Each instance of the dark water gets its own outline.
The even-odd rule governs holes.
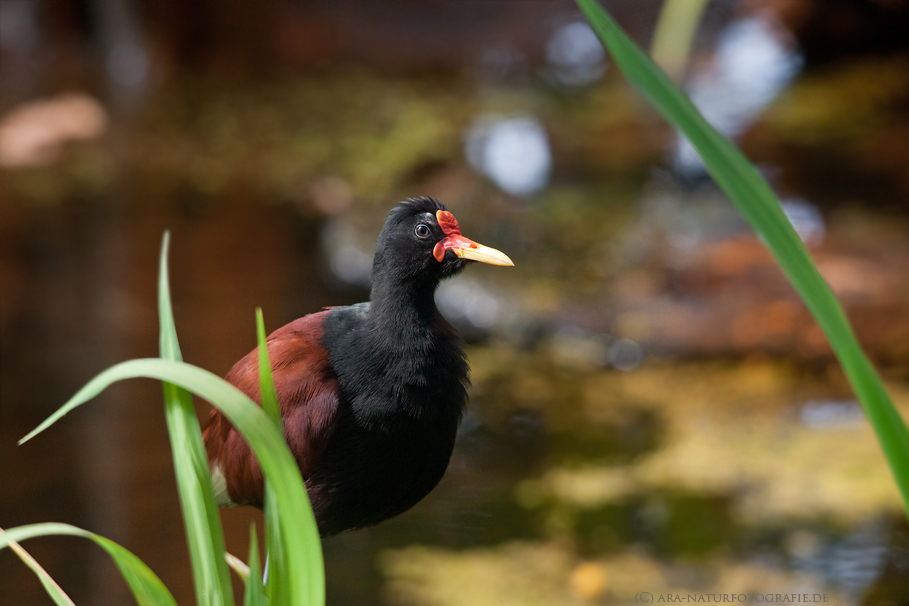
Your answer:
[[[882,457],[846,385],[830,362],[799,362],[771,358],[687,359],[648,353],[640,365],[623,372],[599,356],[590,332],[547,327],[481,330],[467,325],[464,330],[487,334],[470,347],[474,378],[471,403],[447,477],[433,494],[411,512],[371,530],[344,535],[324,542],[331,604],[416,603],[493,603],[509,595],[522,604],[544,595],[549,603],[577,603],[584,595],[623,602],[631,589],[699,592],[818,591],[837,603],[855,603],[877,586],[885,569],[901,566],[906,530]],[[166,226],[173,235],[171,262],[175,312],[186,359],[221,374],[252,345],[252,309],[261,304],[271,328],[328,303],[347,303],[364,297],[363,289],[343,285],[325,269],[318,243],[323,222],[304,218],[284,207],[248,209],[232,205],[187,213],[176,207],[111,209],[96,201],[89,221],[76,209],[41,214],[46,223],[19,226],[38,235],[20,250],[23,280],[3,332],[3,517],[6,527],[38,521],[63,521],[89,528],[129,546],[154,569],[183,603],[192,595],[158,387],[141,381],[115,387],[22,448],[13,444],[95,373],[118,360],[156,354],[154,287],[159,237]],[[113,567],[98,550],[73,539],[33,540],[27,547],[82,604],[128,601]],[[31,604],[42,591],[5,552],[2,586],[12,588],[10,603]],[[253,511],[225,511],[229,550],[242,555]],[[903,378],[891,383],[895,400],[904,407],[909,389]],[[483,285],[495,278],[491,268],[471,268]]]
[[[159,575],[181,604],[192,604],[193,592],[158,385],[140,380],[115,386],[21,448],[14,444],[99,371],[119,361],[157,355],[156,278],[161,233],[171,231],[171,290],[185,360],[222,375],[254,344],[253,309],[262,307],[269,330],[322,307],[366,300],[372,243],[393,201],[424,193],[448,202],[467,235],[509,253],[516,268],[474,267],[439,291],[438,305],[468,339],[473,380],[471,402],[447,476],[430,496],[400,519],[324,541],[329,604],[632,604],[636,594],[819,594],[832,604],[909,604],[909,529],[880,449],[822,336],[763,248],[685,150],[575,29],[564,39],[537,57],[495,47],[464,74],[387,78],[359,68],[229,82],[217,78],[169,82],[130,102],[107,101],[112,126],[102,137],[66,146],[50,164],[0,168],[0,526],[59,520],[89,529],[129,547]],[[905,179],[907,77],[903,58],[883,56],[812,70],[811,56],[768,41],[781,33],[747,12],[710,25],[719,64],[712,79],[691,77],[692,94],[756,158],[782,196],[787,212],[835,291],[904,416],[909,408],[909,192]],[[115,568],[99,549],[78,539],[48,538],[24,545],[80,605],[131,603]],[[7,549],[0,553],[3,604],[50,604],[37,582]],[[245,556],[252,510],[223,511],[229,551]],[[737,77],[742,40],[766,58],[746,83]],[[580,56],[564,50],[580,39]]]

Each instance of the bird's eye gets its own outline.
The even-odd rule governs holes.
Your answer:
[[[415,235],[420,238],[426,238],[430,236],[432,232],[430,228],[425,224],[420,223],[415,228]]]

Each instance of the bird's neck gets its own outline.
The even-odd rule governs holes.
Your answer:
[[[395,340],[402,345],[410,344],[414,345],[429,337],[439,317],[434,298],[437,282],[398,282],[388,279],[376,281],[373,285],[371,296],[371,319],[374,330],[385,338]]]

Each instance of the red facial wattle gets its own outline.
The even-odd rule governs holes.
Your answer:
[[[434,247],[433,256],[438,262],[442,262],[447,251],[451,250],[459,257],[499,266],[514,266],[513,262],[503,253],[495,249],[483,245],[464,237],[461,233],[459,225],[453,214],[447,211],[439,210],[436,214],[437,221],[446,237],[439,241]]]

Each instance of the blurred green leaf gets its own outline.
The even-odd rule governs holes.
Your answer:
[[[691,48],[701,17],[706,6],[708,0],[664,0],[651,45],[651,53],[654,61],[664,69],[673,79],[678,80],[684,75],[687,66]]]
[[[233,605],[233,595],[225,556],[225,542],[211,483],[210,471],[200,428],[191,396],[186,390],[165,381],[163,385],[166,417],[175,471],[195,584],[197,604],[215,606]],[[171,305],[167,265],[169,234],[165,233],[161,247],[159,284],[160,354],[163,359],[182,361]]]
[[[137,557],[129,551],[109,539],[67,524],[55,523],[42,523],[12,528],[0,533],[0,549],[9,546],[12,541],[18,542],[35,537],[53,535],[66,535],[83,537],[92,540],[111,556],[140,606],[177,606],[174,598],[156,575]],[[71,602],[58,600],[55,594],[49,592],[58,604],[71,604]]]
[[[635,45],[595,0],[575,0],[617,65],[632,83],[664,117],[686,136],[700,155],[707,169],[760,236],[823,330],[861,402],[882,447],[901,493],[906,511],[909,516],[909,431],[890,399],[880,379],[859,345],[844,313],[831,289],[821,276],[766,181],[733,144],[710,125],[681,90]]]

